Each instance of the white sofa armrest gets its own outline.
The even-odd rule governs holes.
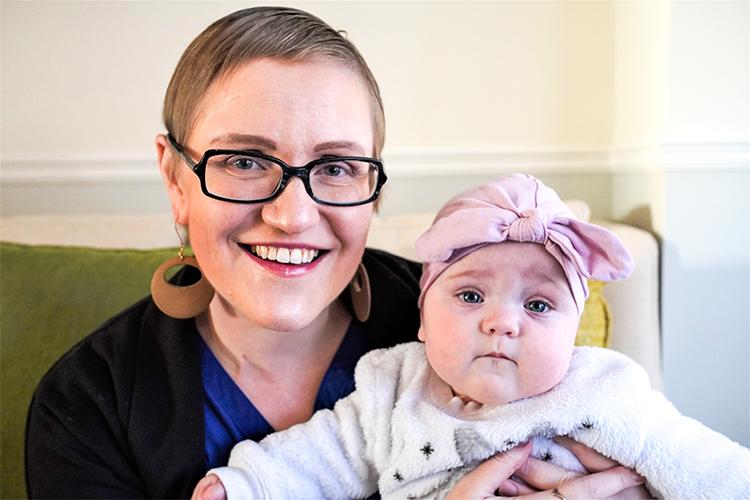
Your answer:
[[[643,366],[649,374],[653,387],[658,390],[663,390],[659,304],[659,251],[657,242],[652,234],[644,230],[624,224],[605,221],[597,222],[614,232],[623,242],[628,249],[635,263],[635,270],[627,279],[607,284],[602,291],[613,312],[612,333],[610,347],[627,355]]]

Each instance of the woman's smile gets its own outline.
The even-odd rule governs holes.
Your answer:
[[[328,251],[307,246],[298,246],[291,244],[240,244],[239,245],[253,261],[268,271],[283,277],[297,277],[305,275],[317,267]]]
[[[306,264],[311,262],[318,257],[319,253],[318,249],[307,248],[303,247],[294,247],[267,245],[240,245],[247,249],[254,255],[259,257],[264,260],[275,261],[280,263],[296,265],[301,264]]]

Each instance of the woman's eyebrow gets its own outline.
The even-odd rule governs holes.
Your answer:
[[[272,140],[266,137],[250,134],[244,134],[228,133],[216,137],[210,142],[210,146],[214,147],[228,144],[248,146],[252,145],[268,151],[276,151],[276,143]]]
[[[263,136],[252,134],[248,134],[226,133],[218,136],[211,140],[209,146],[216,147],[228,144],[248,146],[252,145],[268,151],[275,151],[277,147],[276,143],[272,140]],[[315,146],[314,150],[316,153],[334,150],[347,150],[362,154],[366,153],[364,147],[359,143],[352,141],[340,140],[342,141],[329,141],[321,143]]]
[[[347,150],[356,152],[360,154],[364,154],[365,150],[363,146],[356,142],[343,140],[341,141],[332,141],[324,142],[319,144],[315,147],[314,152],[318,153],[320,152],[334,150]]]

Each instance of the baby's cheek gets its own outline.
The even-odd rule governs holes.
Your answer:
[[[451,341],[447,337],[443,337],[440,342],[428,342],[427,347],[427,355],[429,363],[442,380],[450,384],[455,384],[463,371],[462,367],[463,361],[460,350],[458,345]]]
[[[543,352],[539,352],[534,356],[526,359],[536,359],[536,362],[526,365],[524,371],[524,380],[523,382],[526,387],[527,396],[543,393],[558,384],[563,378],[569,366],[570,358],[570,353],[566,348],[562,347],[557,348],[549,347]]]
[[[456,352],[456,346],[446,342],[444,342],[435,348],[434,351],[435,362],[445,369],[453,371],[459,364],[459,357]]]

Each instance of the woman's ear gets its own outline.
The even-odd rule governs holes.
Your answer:
[[[171,204],[174,220],[179,224],[184,225],[188,225],[188,202],[186,190],[180,183],[181,175],[178,175],[178,167],[181,160],[170,145],[166,134],[160,134],[156,136],[155,142],[157,153],[157,160],[163,182],[164,182]]]
[[[420,322],[420,325],[418,331],[418,339],[423,342],[425,341],[425,337],[422,324]]]

